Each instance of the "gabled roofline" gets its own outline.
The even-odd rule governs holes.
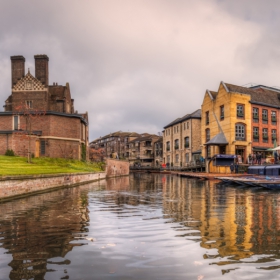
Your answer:
[[[206,91],[208,94],[211,100],[215,100],[214,99],[210,91],[207,89]]]
[[[221,81],[221,83],[224,87],[227,92],[229,93],[229,91],[227,87],[223,81]]]

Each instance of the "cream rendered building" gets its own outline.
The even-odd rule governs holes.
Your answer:
[[[163,163],[168,164],[172,166],[181,167],[188,166],[190,163],[199,159],[201,153],[200,149],[201,141],[201,110],[199,109],[194,112],[186,115],[181,118],[178,118],[169,124],[164,127],[163,136]]]

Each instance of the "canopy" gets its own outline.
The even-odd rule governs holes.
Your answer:
[[[228,141],[227,141],[225,136],[222,132],[220,133],[215,136],[210,140],[206,143],[204,144],[207,145],[227,145],[228,143]]]
[[[280,150],[280,146],[277,147],[272,149],[269,149],[275,151]]]
[[[236,158],[236,155],[226,154],[217,154],[212,157],[219,158]]]

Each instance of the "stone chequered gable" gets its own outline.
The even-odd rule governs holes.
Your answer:
[[[35,91],[46,90],[45,86],[37,79],[34,77],[28,72],[25,77],[21,78],[13,87],[12,90],[15,91]]]

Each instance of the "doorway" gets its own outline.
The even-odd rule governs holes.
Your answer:
[[[242,161],[242,163],[246,163],[244,162],[245,156],[245,147],[236,147],[235,153],[238,157],[239,155]]]

